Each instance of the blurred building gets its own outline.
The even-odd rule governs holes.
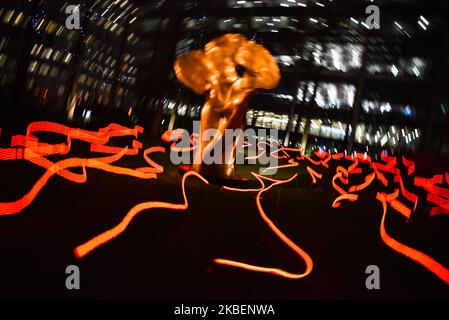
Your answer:
[[[158,10],[148,9],[141,19],[167,18],[182,19],[175,52],[176,56],[201,48],[211,39],[227,32],[241,33],[267,47],[281,65],[282,81],[277,89],[266,92],[260,92],[251,100],[247,117],[247,125],[251,127],[274,128],[281,130],[281,143],[290,146],[304,146],[311,149],[345,150],[371,153],[386,150],[404,153],[422,150],[448,153],[448,52],[447,21],[443,16],[449,9],[447,1],[433,1],[431,5],[423,1],[405,0],[401,1],[301,0],[230,0],[226,1],[197,1],[178,9],[178,17],[174,12],[175,2],[165,1]],[[176,126],[190,123],[184,118],[198,117],[202,101],[180,86],[171,73],[172,85],[166,88],[168,92],[164,104],[164,126],[170,126],[173,115],[177,115]],[[380,8],[380,29],[370,29],[367,23],[366,7],[373,4]]]
[[[247,116],[247,126],[280,129],[281,143],[291,146],[305,146],[312,150],[316,148],[374,153],[387,149],[394,153],[421,151],[449,154],[448,57],[449,49],[447,13],[449,6],[446,0],[421,1],[415,0],[217,0],[176,1],[172,0],[149,1],[135,0],[78,1],[82,14],[82,30],[67,30],[64,25],[66,1],[14,1],[4,0],[0,6],[0,92],[3,106],[38,109],[78,123],[108,121],[117,116],[152,126],[156,132],[169,127],[189,127],[192,119],[198,119],[203,99],[178,83],[172,69],[174,58],[195,49],[200,49],[210,40],[225,33],[241,33],[267,47],[276,58],[282,70],[282,83],[274,90],[258,93],[251,99]],[[365,11],[368,5],[377,5],[380,10],[380,29],[370,29],[366,22],[368,15]]]
[[[77,6],[80,13],[80,29],[67,29],[66,22],[68,15],[65,8],[73,3],[65,1],[49,1],[35,0],[12,1],[4,0],[0,6],[1,40],[0,73],[1,99],[6,108],[27,110],[27,112],[85,123],[102,117],[109,108],[109,113],[126,114],[138,99],[133,89],[136,84],[136,76],[138,71],[133,47],[138,40],[132,32],[132,24],[136,21],[138,8],[127,0],[117,1],[78,1],[72,4]],[[9,110],[15,115],[14,110]]]

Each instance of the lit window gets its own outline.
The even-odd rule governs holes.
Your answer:
[[[10,21],[14,14],[14,10],[10,10],[8,11],[7,11],[3,19],[3,20],[5,24],[9,24]]]
[[[47,24],[45,31],[49,34],[53,34],[56,30],[56,29],[58,26],[55,22],[51,21]]]
[[[121,25],[117,30],[116,33],[117,35],[121,35],[123,33],[124,29]]]
[[[24,20],[24,16],[23,12],[19,12],[14,21],[13,26],[19,26],[22,22]]]
[[[6,47],[8,40],[8,38],[7,37],[3,37],[1,41],[0,42],[0,50],[4,49]]]
[[[27,87],[28,90],[31,90],[34,86],[35,81],[34,78],[32,78],[28,80]]]
[[[63,61],[65,64],[69,64],[72,58],[72,54],[71,53],[67,53]]]
[[[3,67],[4,66],[7,59],[7,56],[4,54],[0,54],[0,67]]]
[[[39,44],[35,44],[32,50],[31,54],[35,56],[38,56],[43,48],[43,44],[37,45]]]
[[[45,22],[45,19],[40,19],[36,27],[36,30],[42,30],[44,26]]]
[[[50,69],[50,66],[46,64],[42,64],[39,69],[39,75],[46,76],[47,76],[48,73]]]
[[[45,59],[49,60],[53,52],[53,49],[52,48],[48,48],[45,53]]]
[[[34,73],[37,69],[39,65],[40,64],[36,61],[32,61],[29,66],[28,71],[30,73]]]
[[[64,30],[65,29],[61,26],[60,26],[57,31],[56,33],[56,37],[57,35],[58,37],[61,36]]]
[[[62,55],[60,51],[59,50],[55,50],[54,55],[53,53],[53,58],[51,58],[55,61],[59,61]]]

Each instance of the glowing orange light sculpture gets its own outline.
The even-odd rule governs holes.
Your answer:
[[[235,159],[235,149],[233,154],[224,158],[222,164],[206,165],[202,162],[204,154],[210,154],[211,150],[215,150],[216,144],[220,143],[222,151],[226,151],[220,137],[224,137],[225,129],[240,129],[243,124],[249,97],[256,89],[271,89],[277,86],[280,80],[280,72],[275,60],[268,51],[262,46],[246,39],[242,34],[226,34],[213,40],[206,44],[204,50],[196,50],[180,57],[176,61],[174,67],[176,75],[180,82],[198,94],[206,94],[206,100],[201,113],[201,134],[197,151],[195,156],[193,169],[204,174],[223,177],[233,177],[235,173],[234,163]],[[216,129],[217,133],[210,139],[206,139],[203,133],[208,129]]]

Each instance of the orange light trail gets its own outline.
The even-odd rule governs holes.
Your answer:
[[[404,156],[402,158],[402,162],[405,167],[407,167],[409,176],[414,173],[415,169],[415,163],[413,161],[409,160]]]
[[[418,196],[416,194],[412,193],[405,188],[403,181],[402,176],[398,175],[396,175],[394,179],[395,182],[399,182],[401,190],[402,195],[408,200],[414,203],[414,209],[415,211],[419,200]]]
[[[126,156],[137,156],[143,147],[137,136],[144,131],[142,127],[127,128],[116,123],[95,131],[71,128],[60,124],[42,121],[32,123],[28,126],[26,135],[14,135],[11,139],[10,148],[0,148],[0,160],[7,161],[24,160],[46,170],[25,195],[13,202],[0,202],[0,216],[13,215],[22,211],[33,202],[53,176],[57,175],[71,182],[82,184],[88,180],[87,169],[95,169],[116,174],[129,176],[141,179],[157,179],[157,175],[164,172],[164,167],[153,160],[150,155],[156,153],[166,153],[166,148],[159,146],[149,147],[141,153],[148,166],[135,169],[117,166],[115,163]],[[342,201],[356,202],[360,197],[357,193],[370,187],[377,178],[385,187],[394,182],[394,193],[388,194],[379,191],[375,198],[382,203],[383,214],[380,226],[380,235],[383,242],[395,251],[420,264],[449,285],[449,271],[437,261],[424,253],[402,244],[387,233],[385,226],[388,205],[409,221],[412,214],[416,210],[419,199],[418,195],[406,187],[400,169],[405,169],[414,187],[422,188],[427,193],[426,202],[433,205],[429,212],[430,216],[449,213],[449,176],[447,172],[429,178],[421,177],[413,177],[415,170],[415,163],[402,156],[399,163],[397,157],[381,154],[381,160],[385,163],[375,162],[365,154],[345,155],[341,153],[336,154],[320,151],[313,153],[319,159],[313,159],[306,155],[296,155],[303,151],[299,148],[280,147],[268,154],[288,163],[267,168],[264,170],[294,168],[299,166],[299,161],[307,161],[311,164],[329,169],[331,163],[336,164],[336,171],[332,179],[332,186],[339,195],[330,206],[337,208],[341,206]],[[275,236],[279,239],[304,261],[305,269],[303,273],[293,273],[278,268],[258,266],[226,259],[215,259],[215,263],[256,272],[266,273],[290,279],[300,279],[306,277],[313,269],[313,260],[306,252],[283,233],[271,220],[261,203],[261,196],[275,187],[290,183],[297,178],[298,174],[284,181],[251,172],[260,184],[260,188],[242,189],[224,186],[223,189],[232,192],[256,192],[256,207],[262,219]],[[163,209],[185,211],[189,206],[185,183],[189,177],[196,177],[208,185],[208,181],[196,172],[190,171],[183,176],[181,184],[184,203],[174,203],[155,201],[138,204],[130,210],[119,224],[74,249],[76,257],[81,258],[123,233],[135,217],[144,210]],[[90,151],[108,155],[103,157],[81,158],[70,157],[56,162],[51,161],[46,157],[56,155],[69,155],[72,147],[73,140],[90,143]],[[190,139],[190,147],[182,148],[176,147],[176,142],[186,134],[185,130],[166,131],[161,138],[166,142],[171,143],[170,150],[177,152],[190,152],[198,146],[199,134],[191,134]],[[66,142],[53,144],[43,142],[35,135],[40,132],[47,132],[65,136]],[[131,146],[117,147],[108,144],[113,137],[133,137]],[[306,169],[314,184],[324,176],[306,165]],[[365,173],[363,184],[352,185],[352,176]],[[408,207],[401,197],[413,203],[412,208]],[[82,173],[70,171],[75,168],[81,169]],[[258,142],[257,147],[264,143],[272,147],[268,142]],[[350,163],[349,167],[344,167],[346,162]],[[249,147],[248,142],[242,147]],[[342,188],[339,184],[347,186]]]
[[[31,204],[45,185],[46,185],[50,178],[59,172],[66,169],[78,167],[83,169],[83,174],[81,175],[81,179],[74,179],[79,183],[83,183],[87,181],[86,168],[93,168],[117,174],[133,176],[142,179],[155,179],[156,175],[153,173],[145,173],[130,169],[113,166],[101,161],[90,159],[69,158],[69,159],[60,161],[51,166],[47,170],[34,185],[29,192],[20,199],[13,202],[0,202],[0,215],[12,215],[18,213]],[[126,147],[120,155],[123,156],[126,151]]]
[[[431,257],[422,252],[401,243],[396,240],[387,233],[385,226],[386,217],[387,213],[387,201],[384,194],[378,192],[377,199],[382,203],[383,213],[380,228],[381,237],[385,244],[391,248],[395,251],[418,263],[434,274],[442,280],[447,284],[449,284],[449,270],[442,265]]]
[[[336,180],[342,177],[342,173],[341,172],[337,172],[334,176],[332,180],[332,184],[335,190],[339,192],[341,194],[346,194],[347,192],[339,186],[337,185]]]
[[[352,202],[356,202],[354,201],[358,200],[358,195],[354,194],[350,194],[346,193],[348,194],[343,194],[335,199],[334,203],[332,205],[333,208],[337,208],[340,207],[341,203],[340,202],[344,200],[348,200]]]
[[[296,173],[294,176],[287,180],[283,180],[275,182],[268,187],[264,188],[257,193],[256,200],[257,208],[263,220],[274,233],[280,239],[298,255],[305,263],[305,272],[297,274],[285,271],[277,268],[263,267],[253,265],[226,259],[215,259],[214,261],[218,264],[239,268],[251,271],[271,274],[290,279],[300,279],[305,277],[311,273],[313,269],[313,261],[308,254],[291,240],[278,228],[275,225],[268,217],[261,204],[261,195],[276,186],[288,183],[296,179],[297,175]]]
[[[313,185],[314,183],[315,185],[317,181],[316,178],[321,179],[323,175],[318,173],[314,170],[308,166],[306,168],[312,178]]]
[[[374,181],[375,177],[375,173],[371,173],[365,177],[365,182],[360,185],[356,186],[352,186],[349,188],[349,192],[351,193],[355,192],[360,191],[368,187]]]
[[[17,135],[12,137],[10,146],[15,148],[0,149],[0,160],[13,160],[24,159],[45,169],[44,173],[24,196],[18,200],[10,202],[0,202],[0,215],[13,215],[20,212],[32,203],[53,175],[58,175],[70,181],[77,183],[85,183],[87,179],[86,167],[122,175],[126,175],[142,179],[157,179],[156,173],[162,172],[163,168],[150,159],[148,155],[154,152],[164,152],[160,146],[147,149],[144,153],[144,159],[153,167],[142,168],[135,170],[112,165],[126,155],[135,155],[143,145],[134,139],[132,152],[126,147],[112,147],[105,145],[113,137],[133,136],[137,138],[138,134],[143,132],[143,128],[136,126],[133,130],[116,124],[112,124],[105,128],[101,129],[97,132],[71,128],[55,123],[42,121],[44,122],[32,122],[28,127],[26,136]],[[55,162],[49,160],[44,156],[53,155],[67,155],[71,148],[72,138],[91,143],[91,151],[106,153],[112,153],[111,156],[92,158],[71,158]],[[66,136],[67,143],[53,144],[41,143],[34,134],[38,132],[47,132]],[[81,168],[83,173],[73,173],[67,169]]]
[[[265,173],[271,170],[286,168],[296,167],[299,166],[299,163],[294,160],[296,159],[289,159],[288,162],[290,164],[286,165],[274,166],[266,168],[262,171]]]
[[[135,217],[144,210],[157,209],[184,210],[188,209],[188,200],[186,195],[185,184],[186,180],[191,176],[195,176],[208,185],[208,181],[196,172],[190,171],[183,176],[182,183],[182,191],[184,202],[180,204],[176,204],[164,202],[153,201],[139,204],[134,207],[128,212],[123,220],[116,226],[110,229],[79,246],[74,251],[76,257],[81,258],[85,256],[100,246],[110,241],[118,236],[125,231],[128,226]]]

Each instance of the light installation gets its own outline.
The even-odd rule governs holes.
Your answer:
[[[429,212],[430,216],[449,214],[449,173],[437,174],[430,178],[414,176],[415,170],[414,162],[404,157],[380,155],[380,161],[375,161],[365,154],[346,155],[342,153],[332,154],[320,151],[315,152],[313,157],[303,155],[300,149],[280,147],[269,154],[288,163],[277,168],[297,168],[303,163],[313,183],[317,184],[324,180],[324,173],[331,172],[331,187],[338,194],[330,206],[338,208],[358,200],[360,192],[369,189],[376,192],[376,199],[381,203],[382,213],[379,226],[380,238],[388,247],[422,266],[449,285],[449,269],[427,254],[395,239],[387,230],[387,221],[389,209],[403,216],[406,222],[411,218],[420,201],[432,206]],[[0,216],[19,214],[33,202],[53,176],[57,175],[69,181],[82,184],[88,180],[88,170],[92,169],[154,181],[165,169],[149,157],[153,154],[166,152],[167,147],[155,146],[144,149],[138,137],[143,131],[142,127],[129,128],[114,124],[96,131],[76,129],[50,122],[34,122],[29,125],[25,135],[12,136],[10,147],[0,149],[0,161],[10,161],[25,160],[46,170],[25,195],[13,202],[0,202]],[[305,277],[313,271],[313,260],[311,256],[277,227],[260,201],[263,194],[277,187],[291,183],[297,179],[298,172],[288,179],[283,180],[252,173],[261,186],[252,190],[224,186],[225,192],[243,192],[256,194],[255,206],[270,231],[296,254],[304,263],[303,272],[295,273],[277,268],[253,265],[228,258],[218,258],[213,261],[220,265],[244,269],[249,271],[265,273],[289,279],[299,279]],[[197,172],[191,171],[184,174],[182,178],[182,190],[183,202],[177,203],[154,201],[138,204],[132,208],[118,225],[103,232],[75,248],[74,253],[77,258],[85,257],[99,247],[106,244],[124,232],[135,216],[146,210],[158,208],[176,211],[188,211],[189,204],[186,183],[189,178],[197,178],[207,186],[209,182]],[[106,155],[102,157],[88,158],[70,157],[71,146],[74,139],[90,143],[90,150]],[[116,163],[125,156],[135,157],[140,155],[144,157],[149,166],[135,169],[118,166]],[[38,137],[38,133],[48,132],[66,136],[66,142],[57,144],[42,142]],[[133,141],[131,146],[117,147],[108,144],[112,137],[132,137]],[[191,135],[191,147],[175,151],[190,152],[198,146],[198,136]],[[67,159],[54,162],[47,158],[54,155],[67,156]],[[170,132],[165,132],[162,139],[169,142],[168,137],[177,137]],[[426,192],[426,199],[420,199],[417,190]],[[82,173],[72,172],[73,168],[82,168]],[[178,128],[177,133],[182,136],[182,130]],[[168,149],[176,149],[174,143]],[[380,186],[386,190],[378,190]],[[336,168],[334,173],[330,168]]]
[[[223,164],[207,165],[202,161],[203,155],[208,153],[219,143],[225,149],[220,137],[224,137],[225,129],[240,129],[243,125],[249,97],[256,89],[271,89],[277,86],[280,80],[280,70],[275,60],[266,48],[252,41],[248,41],[242,34],[226,34],[213,40],[206,44],[204,50],[195,50],[177,59],[174,67],[176,75],[180,82],[198,94],[205,94],[206,100],[201,112],[201,133],[199,139],[199,149],[195,156],[194,164],[192,168],[198,172],[208,175],[232,178],[235,174],[234,164],[236,155],[229,155]],[[217,129],[217,133],[212,137],[205,137],[204,133],[210,128]]]

